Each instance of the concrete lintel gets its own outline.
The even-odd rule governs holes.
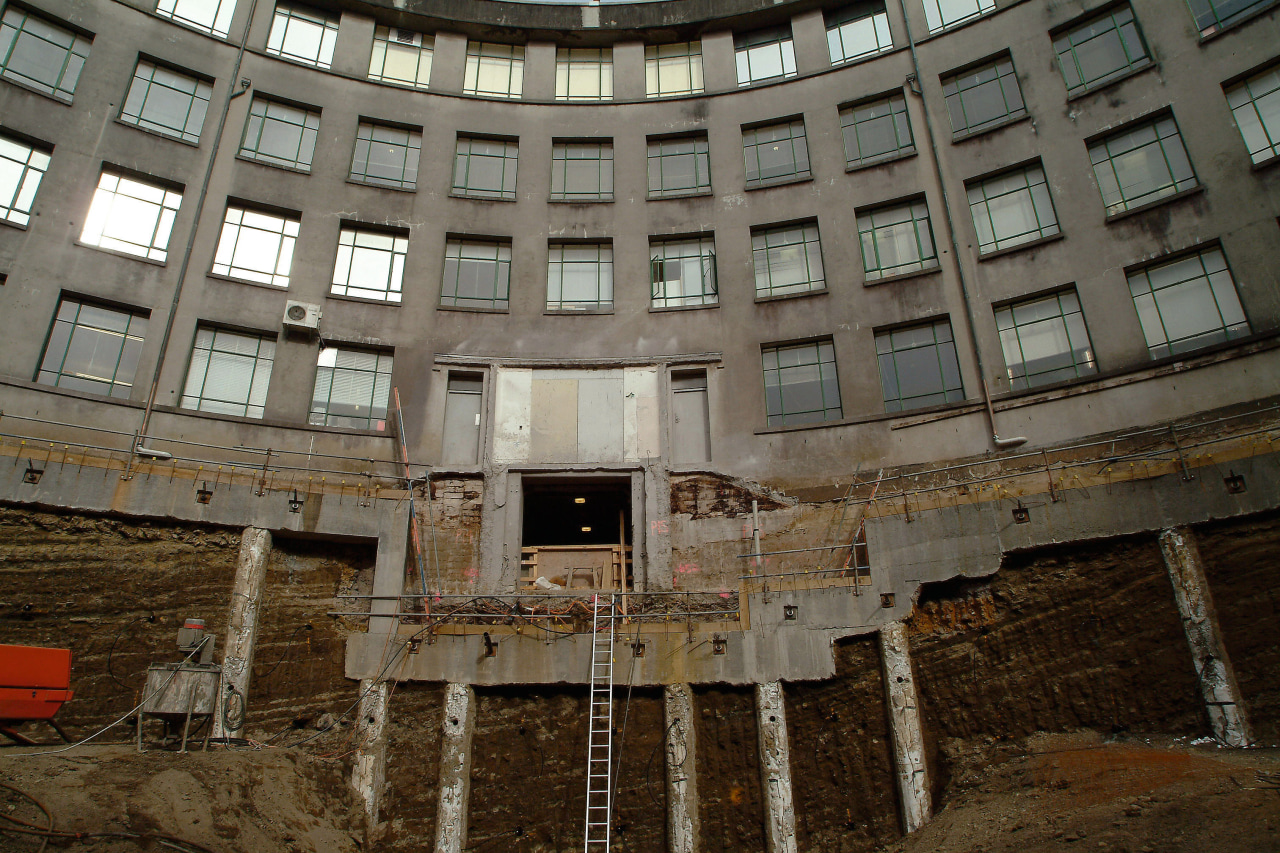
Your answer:
[[[783,691],[781,681],[757,683],[755,689],[760,762],[765,801],[767,850],[771,853],[797,853],[797,847],[788,742]]]
[[[1220,742],[1233,747],[1247,747],[1253,742],[1252,734],[1234,671],[1222,638],[1215,609],[1194,535],[1188,528],[1171,528],[1160,532],[1159,541],[1187,639],[1191,649],[1194,665],[1214,736]]]
[[[364,680],[360,683],[361,695],[359,710],[355,728],[355,735],[358,746],[352,770],[351,785],[364,804],[368,833],[371,837],[376,836],[381,795],[385,785],[385,768],[387,747],[386,728],[389,721],[389,684],[385,681]]]
[[[231,694],[236,694],[241,713],[229,726],[226,714],[214,713],[213,737],[239,737],[243,729],[247,706],[258,627],[258,615],[273,538],[268,530],[248,526],[242,533],[236,573],[233,586],[222,666],[222,684],[223,696],[219,705],[224,708]]]
[[[475,694],[470,686],[451,682],[446,689],[443,717],[443,734],[440,751],[439,768],[439,795],[436,822],[435,853],[461,853],[466,847],[469,792],[471,769],[471,748],[475,722]]]
[[[696,765],[696,741],[693,692],[689,684],[679,683],[666,686],[664,690],[664,712],[666,729],[667,853],[696,853],[699,828]]]
[[[927,823],[931,817],[930,787],[924,749],[922,723],[912,670],[907,632],[904,622],[894,622],[882,627],[879,634],[887,702],[895,756],[895,764],[901,804],[904,831],[910,833]]]

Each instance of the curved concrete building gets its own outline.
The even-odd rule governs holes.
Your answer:
[[[951,774],[946,739],[1084,728],[1207,734],[1235,746],[1280,735],[1280,701],[1264,689],[1280,612],[1255,625],[1246,587],[1272,584],[1275,567],[1214,546],[1238,536],[1275,550],[1280,379],[1280,23],[1275,0],[724,0],[571,5],[457,0],[113,0],[4,3],[0,40],[0,438],[10,554],[112,549],[152,528],[195,538],[191,554],[142,560],[137,590],[113,600],[129,565],[95,567],[79,584],[101,590],[100,624],[203,615],[218,636],[223,688],[248,710],[215,733],[236,736],[352,705],[362,740],[351,774],[374,836],[387,848],[454,850],[509,831],[531,850],[577,849],[586,827],[634,850],[869,850],[923,824]],[[616,716],[636,710],[638,765],[664,745],[666,781],[641,796],[588,773],[611,685]],[[502,823],[538,780],[502,769],[531,720],[565,757],[547,779],[566,805]],[[20,573],[10,584],[39,617],[3,628],[4,642],[50,645],[62,587]],[[268,690],[253,683],[254,661],[291,655],[304,629],[322,670]],[[85,725],[120,710],[72,630]],[[821,784],[823,719],[840,730],[858,771]],[[426,788],[396,770],[397,752],[430,769]],[[189,603],[171,595],[187,570],[206,577]],[[1024,710],[975,721],[973,705],[999,707],[1006,696]],[[1165,655],[1144,674],[1119,671],[1153,647]],[[964,674],[956,655],[989,661],[989,679]],[[1089,631],[1097,660],[1063,654]],[[86,525],[109,525],[117,544],[76,535]],[[219,537],[244,532],[238,557]],[[76,560],[48,569],[66,581]]]

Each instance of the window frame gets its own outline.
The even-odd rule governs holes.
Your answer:
[[[1039,159],[992,174],[965,181],[966,197],[977,237],[979,256],[990,256],[1056,237],[1062,233],[1042,163]],[[997,217],[992,214],[993,201],[997,206],[1014,201],[1020,203],[1024,195],[1035,223],[1034,228],[1004,237],[997,234]],[[1021,177],[1021,186],[1010,186],[1009,182]]]
[[[339,18],[307,5],[283,0],[277,0],[265,48],[265,53],[290,61],[327,70],[331,68],[339,26]],[[319,36],[313,50],[302,53],[296,52],[290,47],[291,39],[308,39],[309,32]]]
[[[1178,356],[1252,334],[1252,329],[1239,295],[1239,291],[1222,247],[1215,243],[1126,269],[1126,278],[1150,356],[1153,360]],[[1174,306],[1167,304],[1162,311],[1159,292],[1183,288],[1178,295],[1166,295],[1166,299],[1179,299],[1184,309],[1188,303],[1185,287],[1201,281],[1207,289],[1220,323],[1216,326],[1205,326],[1194,333],[1171,338],[1165,313]],[[1194,259],[1198,262],[1199,274],[1162,283],[1157,288],[1151,274],[1188,264],[1183,271],[1189,273],[1192,269],[1188,262]],[[1220,263],[1210,264],[1205,259],[1216,255]],[[1232,310],[1232,320],[1224,312],[1224,305]],[[1159,338],[1152,336],[1158,326],[1161,334]],[[1144,311],[1144,304],[1148,295],[1150,305]],[[1207,312],[1200,312],[1197,317],[1207,317]]]
[[[37,383],[77,392],[127,400],[131,395],[151,313],[145,309],[100,302],[64,292],[60,296],[41,353],[33,379]],[[110,378],[84,377],[66,372],[67,360],[80,329],[89,329],[94,333],[109,338],[119,338],[119,350],[116,354]],[[125,317],[123,330],[79,322],[85,307]],[[83,382],[106,383],[106,391],[92,390],[61,381],[68,376],[73,376]],[[68,329],[63,342],[57,344],[58,350],[51,349],[60,336],[58,323],[66,323]],[[74,316],[69,321],[63,319],[64,305],[76,305]],[[48,364],[51,355],[60,351],[56,370],[49,369]],[[121,372],[122,365],[132,361],[126,381]],[[95,342],[91,348],[94,356],[102,352],[102,346]],[[133,341],[131,357],[125,354]]]
[[[833,340],[829,336],[810,340],[780,344],[762,345],[761,350],[766,426],[770,428],[811,425],[827,422],[838,422],[844,419],[840,389],[839,374]],[[784,371],[803,372],[796,369],[808,367],[817,369],[817,385],[821,402],[821,408],[799,408],[792,412],[787,407],[787,396],[783,389],[803,384],[795,381],[783,383]],[[806,355],[805,350],[812,350],[812,359],[783,365],[782,353],[789,353],[802,358]],[[828,406],[827,393],[829,389],[834,392],[833,404]],[[829,365],[830,381],[823,367]]]
[[[893,414],[964,402],[965,397],[962,374],[949,315],[938,318],[875,330],[874,336],[876,357],[886,413]],[[897,355],[932,348],[937,369],[938,390],[903,397],[900,364]],[[900,348],[895,345],[894,336],[931,329],[931,341],[927,343],[908,343]],[[885,363],[886,356],[893,367],[892,377],[886,375]],[[948,384],[947,367],[953,368],[955,384]],[[894,397],[890,393],[890,382],[898,391]],[[945,326],[946,338],[940,337],[938,331]],[[944,357],[949,354],[950,361],[944,364]],[[942,346],[949,344],[949,352]]]
[[[1164,111],[1153,115],[1148,115],[1085,141],[1088,154],[1108,220],[1177,198],[1184,193],[1198,189],[1201,185],[1172,111]],[[1136,153],[1153,146],[1158,148],[1168,179],[1159,183],[1148,181],[1154,188],[1129,198],[1125,194],[1126,186],[1131,189],[1142,186],[1130,180],[1122,181],[1117,173],[1117,158],[1132,163],[1135,167],[1149,165],[1153,162],[1151,157],[1135,158]],[[1170,159],[1172,150],[1174,162],[1185,163],[1187,176],[1176,178]],[[1149,128],[1154,134],[1154,139],[1139,144],[1131,137]],[[1099,171],[1105,165],[1110,171]],[[1148,171],[1147,176],[1159,177]]]
[[[1202,40],[1253,18],[1276,5],[1277,0],[1254,0],[1241,10],[1221,17],[1214,3],[1221,3],[1223,0],[1188,0],[1188,6]]]
[[[319,109],[290,102],[255,93],[249,107],[237,157],[281,169],[309,173],[313,163],[321,113]],[[281,134],[281,128],[297,128],[283,132],[296,135],[296,139],[286,140],[293,143],[296,150],[293,159],[263,152],[264,138],[273,144],[268,134]]]
[[[614,301],[613,250],[611,241],[549,242],[546,313],[612,313]],[[596,273],[594,286],[597,297],[593,300],[564,300],[566,269],[569,265],[580,266],[594,266]],[[565,251],[579,251],[594,250],[597,257],[593,260],[579,259],[566,260]],[[559,295],[560,299],[553,299],[553,295]]]
[[[1131,5],[1126,2],[1093,12],[1051,32],[1054,50],[1069,98],[1095,91],[1145,68],[1151,67],[1154,63]],[[1086,81],[1081,59],[1085,46],[1106,38],[1114,32],[1126,62]],[[1132,38],[1141,51],[1140,55],[1130,56]],[[1109,22],[1111,27],[1099,30],[1098,26]],[[1126,25],[1131,29],[1130,38],[1126,38]]]
[[[209,274],[247,283],[285,289],[289,288],[292,259],[301,223],[300,214],[280,212],[229,200],[225,212]],[[241,231],[247,228],[265,234],[277,235],[275,251],[270,271],[237,263],[237,249],[241,248]],[[270,220],[280,223],[279,230],[262,227]],[[248,245],[244,251],[256,252],[258,247]],[[252,217],[252,224],[245,225],[245,217]],[[261,239],[255,235],[251,238],[256,242]]]
[[[273,333],[241,331],[210,324],[197,324],[178,407],[186,410],[261,420],[264,416],[278,340]],[[205,396],[214,352],[220,352],[241,362],[247,357],[253,360],[244,401],[220,399]],[[231,350],[214,350],[220,336],[257,341],[253,356]],[[198,354],[202,349],[210,354],[204,358],[197,394],[190,394],[196,374],[192,373],[200,358]],[[200,347],[202,333],[209,333],[208,347]],[[240,412],[223,410],[238,408],[244,409]],[[264,350],[269,350],[269,355],[263,356]],[[229,358],[223,361],[230,364]]]
[[[865,168],[876,164],[917,155],[906,98],[902,90],[898,89],[843,105],[839,109],[842,142],[844,150],[847,170]],[[850,158],[850,128],[855,129],[853,136],[860,156],[862,144],[856,128],[887,119],[894,132],[894,137],[898,144],[894,149],[865,157]],[[858,111],[872,109],[882,104],[886,105],[889,112],[858,120]],[[905,129],[907,145],[901,144]]]
[[[238,0],[158,0],[155,11],[159,15],[183,25],[224,39],[228,36]],[[212,2],[214,13],[208,23],[180,14],[179,9],[183,7],[207,7]]]
[[[647,199],[677,198],[710,194],[712,190],[709,162],[709,139],[705,132],[676,136],[648,137],[646,149],[646,159],[648,183]],[[662,168],[676,158],[692,158],[693,163],[692,174],[694,184],[690,187],[665,188],[665,175],[670,171]],[[693,143],[693,151],[682,151],[664,152],[666,146]],[[655,190],[655,166],[657,170],[657,187]]]
[[[439,307],[446,309],[497,312],[508,312],[510,304],[510,282],[512,243],[509,239],[504,240],[469,236],[451,235],[446,238]],[[493,261],[493,297],[459,296],[459,286],[462,281],[463,260],[482,262]],[[493,258],[479,257],[481,247],[487,252],[492,248]],[[450,276],[451,261],[453,262],[454,274]],[[469,248],[473,255],[465,254]]]
[[[824,20],[829,59],[832,67],[844,65],[892,50],[894,45],[885,2],[881,2],[879,11],[865,13],[866,4],[856,4],[824,14]],[[857,39],[856,30],[865,30],[868,25],[876,46],[856,53],[846,52],[845,41]],[[837,44],[840,53],[837,57]]]
[[[329,295],[398,305],[402,299],[404,266],[406,261],[409,236],[407,232],[376,229],[360,223],[344,222],[340,229]],[[363,277],[380,271],[381,287],[371,286],[374,282]],[[361,278],[358,282],[352,282],[358,271]]]
[[[963,68],[941,76],[945,103],[953,131],[953,142],[997,129],[1029,115],[1020,87],[1011,54],[1006,51]],[[993,85],[999,90],[1005,112],[970,125],[965,93],[973,93]],[[963,126],[957,126],[957,108],[963,122]],[[1017,107],[1009,107],[1015,94]],[[989,72],[994,72],[994,76],[984,79]]]
[[[1274,124],[1270,127],[1258,106],[1260,100],[1267,98],[1280,102],[1280,61],[1276,61],[1223,87],[1224,96],[1254,168],[1274,162],[1280,157],[1280,107],[1276,111],[1276,115],[1272,116]],[[1267,145],[1254,149],[1240,116],[1247,109],[1252,117],[1251,121],[1257,124],[1249,129],[1255,134],[1259,133],[1265,138]],[[1269,77],[1271,88],[1255,96],[1252,84]],[[1247,99],[1233,106],[1233,96],[1242,92]],[[1265,157],[1257,155],[1270,151]]]
[[[429,89],[431,70],[433,65],[435,40],[434,34],[423,33],[402,28],[376,25],[372,49],[366,79],[379,83],[422,90]],[[414,59],[415,71],[412,79],[387,74],[388,58],[394,55],[393,48],[397,51],[408,48],[417,52]],[[407,33],[413,38],[407,42],[402,40],[401,36]],[[374,72],[380,66],[382,70]]]
[[[797,77],[793,35],[789,24],[739,34],[734,36],[735,62],[738,89]],[[764,73],[765,69],[761,69],[761,77],[752,69],[757,62],[773,61],[775,49],[779,74]]]
[[[0,78],[30,90],[67,104],[73,103],[75,90],[92,46],[93,36],[75,28],[57,19],[13,3],[6,3],[0,16]],[[36,78],[14,67],[15,53],[22,49],[24,38],[35,40],[62,51],[63,57],[55,79],[51,82]],[[19,53],[19,64],[25,59],[29,69],[32,58]],[[66,45],[50,39],[54,35],[66,40]],[[3,43],[10,30],[13,34],[9,44]],[[37,57],[35,71],[40,71]],[[14,16],[21,16],[15,23]],[[28,29],[28,23],[35,24]]]
[[[525,46],[492,42],[482,42],[468,39],[466,53],[464,72],[463,94],[479,97],[513,100],[521,99],[523,95],[523,82],[525,55]],[[499,64],[505,64],[507,72],[506,88],[500,89],[481,89],[480,85],[489,75],[480,73],[485,66],[497,68]]]
[[[939,268],[939,259],[926,197],[922,195],[860,209],[855,211],[864,271],[864,281],[871,282],[930,272]],[[917,259],[885,267],[881,261],[882,247],[889,245],[881,241],[890,238],[899,240],[894,229],[909,222],[916,249]],[[877,217],[884,217],[906,211],[909,216],[891,221],[877,223]],[[929,247],[932,254],[926,255],[921,240],[922,233],[927,235]],[[873,251],[873,258],[868,258],[868,238]],[[872,259],[876,265],[871,267]]]
[[[103,167],[79,239],[80,244],[163,264],[167,262],[167,247],[183,196],[183,190],[166,183],[145,180],[118,169]],[[147,223],[150,216],[150,233],[145,244],[126,238],[127,231],[118,230],[122,219],[130,229]]]
[[[747,189],[755,189],[812,178],[811,166],[805,124],[802,116],[762,124],[755,124],[742,127],[742,138],[745,174],[745,185]],[[775,143],[790,150],[791,171],[780,174],[764,175],[761,163],[760,149]],[[785,130],[787,135],[761,139],[761,135]]]
[[[692,41],[645,46],[646,99],[689,96],[703,94],[705,87],[701,41]],[[678,84],[668,87],[664,81],[670,81],[673,75],[678,76]]]
[[[667,310],[709,307],[719,304],[714,234],[708,234],[683,237],[650,238],[649,247],[650,310]],[[692,276],[685,277],[687,263],[696,260],[698,268],[696,282]],[[669,264],[679,270],[679,278],[669,278],[664,274]],[[679,282],[681,292],[677,294],[670,293],[669,288],[672,281]],[[697,291],[689,292],[687,283],[696,283]],[[660,278],[658,271],[664,271]]]
[[[41,184],[51,161],[52,149],[36,145],[23,138],[0,132],[0,162],[7,160],[16,165],[17,176],[8,190],[0,184],[0,191],[5,191],[5,195],[0,197],[0,222],[13,227],[24,229],[28,227]],[[16,170],[0,170],[0,175],[6,176]],[[25,150],[21,160],[15,155]]]
[[[994,10],[996,6],[995,0],[923,0],[923,4],[928,32],[932,34],[975,20]],[[962,3],[973,6],[973,10],[948,20],[946,12],[942,7],[944,3]]]
[[[117,117],[119,121],[145,131],[198,146],[212,96],[212,82],[208,79],[151,59],[144,55],[140,55],[135,65],[134,73],[121,104]],[[172,92],[187,98],[187,114],[180,129],[146,117],[147,103],[158,86],[161,91]],[[157,71],[193,84],[191,92],[186,92],[167,82],[156,82]],[[129,113],[136,86],[144,87],[133,115]],[[151,70],[151,75],[145,78],[139,75],[145,65]]]
[[[552,174],[550,194],[550,200],[554,202],[573,202],[577,203],[610,202],[614,201],[614,149],[612,140],[587,140],[553,139]],[[599,191],[595,193],[579,192],[570,192],[567,188],[569,184],[570,164],[593,162],[597,164],[596,174]],[[570,157],[571,150],[583,150],[594,149],[601,157]]]
[[[613,100],[613,53],[611,47],[593,48],[579,48],[557,47],[555,100],[563,102],[594,102]],[[595,94],[574,94],[575,80],[595,81]],[[588,54],[595,54],[594,62],[584,58]]]
[[[992,307],[1005,365],[1005,374],[1013,391],[1017,392],[1092,377],[1098,373],[1096,357],[1077,291],[1073,286],[1053,291],[1007,301]],[[1064,338],[1068,347],[1053,354],[1054,358],[1069,358],[1071,363],[1028,372],[1027,348],[1036,343],[1034,327],[1041,332],[1052,327],[1050,335]],[[1034,309],[1051,301],[1056,312],[1035,316]],[[1024,318],[1019,316],[1019,311],[1032,311],[1032,317]],[[1019,357],[1015,362],[1009,358],[1015,351]]]
[[[365,185],[407,191],[416,191],[416,181],[419,169],[423,134],[422,128],[411,128],[377,121],[361,117],[358,121],[356,137],[348,180]],[[374,145],[402,150],[401,177],[397,179],[369,174],[374,165]],[[357,166],[363,161],[363,171],[357,171]],[[403,142],[392,138],[403,135]]]
[[[825,266],[822,255],[819,224],[816,219],[780,225],[761,226],[751,230],[754,287],[757,301],[792,297],[826,291]],[[802,253],[806,276],[805,281],[778,285],[773,284],[775,270],[781,266],[773,262],[774,253],[791,249]],[[775,237],[784,238],[797,231],[799,239],[788,239],[784,242],[772,243],[771,238]],[[769,283],[763,290],[761,284],[762,279]],[[815,257],[817,274],[815,279]]]
[[[317,366],[307,421],[309,425],[341,429],[384,432],[389,408],[391,383],[394,367],[394,351],[329,342],[322,346],[317,356]],[[369,387],[368,416],[340,415],[331,411],[335,403],[333,395],[338,373],[373,375],[373,382]],[[373,370],[361,367],[337,365],[338,357],[344,355],[373,355]],[[327,388],[323,407],[317,407],[322,384],[327,370]],[[341,384],[355,389],[355,379],[349,379]],[[331,359],[335,364],[325,365],[325,359]],[[358,425],[355,421],[363,421],[365,425]],[[335,424],[334,420],[347,421]]]
[[[517,198],[516,189],[519,155],[519,143],[517,139],[491,137],[459,133],[456,139],[454,165],[450,195],[457,197],[486,200],[513,201]],[[483,157],[501,160],[500,178],[501,186],[493,189],[471,186],[472,157]],[[502,145],[501,154],[474,152],[473,147],[477,143],[485,145]],[[459,177],[460,167],[464,173],[460,183]]]

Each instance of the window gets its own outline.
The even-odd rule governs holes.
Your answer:
[[[517,163],[518,159],[518,142],[459,136],[457,140],[452,190],[453,194],[468,197],[514,200]]]
[[[394,357],[389,353],[330,346],[320,349],[315,384],[308,422],[313,425],[384,431]]]
[[[900,92],[884,97],[880,97],[841,108],[840,115],[847,166],[853,168],[914,154],[915,148],[904,96]]]
[[[1098,184],[1109,216],[1138,208],[1170,195],[1195,187],[1198,182],[1172,115],[1150,120],[1090,144],[1088,150]]]
[[[298,220],[233,206],[228,206],[211,273],[279,287],[288,287],[292,255],[300,224]]]
[[[551,199],[557,201],[608,201],[613,199],[613,143],[555,142],[553,146],[553,165]]]
[[[403,271],[409,237],[403,235],[345,227],[340,232],[331,293],[335,295],[357,297],[396,303],[401,301]]]
[[[383,26],[376,26],[368,76],[370,80],[424,89],[428,88],[434,48],[434,37],[411,31]]]
[[[738,83],[740,87],[792,77],[797,74],[792,38],[789,26],[749,33],[735,37],[735,51]]]
[[[595,244],[551,244],[549,254],[547,309],[552,311],[563,310],[612,310],[613,293],[612,248],[609,243]]]
[[[788,122],[743,130],[743,140],[747,188],[754,188],[785,180],[810,177],[810,165],[804,123],[802,119],[796,119]]]
[[[858,212],[857,219],[865,276],[868,281],[890,276],[910,273],[936,267],[938,263],[926,202],[921,200]]]
[[[967,184],[967,197],[979,242],[979,250],[982,255],[1059,234],[1059,229],[1042,166],[1035,164]]]
[[[276,342],[272,336],[241,333],[201,326],[197,331],[180,407],[200,411],[262,419],[274,359]]]
[[[1104,84],[1130,71],[1150,65],[1151,61],[1130,7],[1125,5],[1104,13],[1055,36],[1054,46],[1069,95],[1073,95]]]
[[[1187,0],[1202,36],[1210,35],[1274,4],[1275,0]]]
[[[412,130],[361,121],[358,125],[354,154],[350,174],[350,179],[364,183],[407,190],[415,190],[422,139],[421,130]]]
[[[277,2],[266,47],[267,52],[281,57],[326,69],[330,68],[338,31],[338,19],[313,8]]]
[[[703,70],[700,42],[691,42],[651,46],[646,46],[645,53],[646,75],[646,97],[651,98],[698,94],[703,91]]]
[[[858,4],[826,15],[827,39],[831,64],[836,65],[892,49],[893,45],[884,1],[868,4]]]
[[[704,134],[699,136],[661,139],[649,139],[648,144],[648,197],[659,198],[709,193],[711,189],[709,167],[708,139]]]
[[[817,222],[764,229],[752,233],[752,243],[756,296],[762,298],[795,294],[826,289]]]
[[[0,21],[0,76],[31,88],[65,102],[70,103],[82,69],[89,52],[91,40],[16,6],[6,6]]]
[[[613,93],[612,48],[558,48],[556,70],[556,100],[589,101],[612,99]]]
[[[446,246],[444,272],[440,305],[447,307],[507,310],[509,305],[511,246],[509,242],[503,242],[448,239]]]
[[[718,301],[714,239],[708,236],[700,239],[652,242],[650,248],[651,294],[653,308],[691,307],[713,305]]]
[[[212,85],[208,82],[140,59],[120,114],[121,120],[145,129],[193,143],[198,143],[212,92]]]
[[[26,226],[29,222],[34,198],[50,161],[50,154],[7,136],[0,136],[0,219],[21,226]]]
[[[767,426],[786,426],[842,419],[842,412],[833,343],[828,340],[791,346],[763,348],[762,353]]]
[[[945,319],[926,324],[880,332],[874,336],[886,412],[895,412],[962,401],[964,396],[957,356],[949,321]]]
[[[1256,164],[1280,155],[1280,65],[1252,77],[1226,90],[1226,98],[1232,110],[1238,128],[1248,148],[1251,159]]]
[[[121,398],[129,398],[148,323],[147,314],[110,308],[64,297],[60,301],[35,380],[40,383],[90,393]]]
[[[1027,114],[1011,59],[1007,55],[973,69],[943,78],[943,87],[954,135],[959,137],[993,128]]]
[[[525,48],[521,46],[468,41],[463,93],[488,97],[518,99],[522,94],[523,70]]]
[[[1182,258],[1129,272],[1128,281],[1151,357],[1156,358],[1179,354],[1249,334],[1250,327],[1241,306],[1233,279],[1220,248],[1213,247]]]
[[[1077,295],[1073,289],[1054,294],[1006,305],[995,310],[996,325],[999,332],[1008,377],[1014,391],[1093,375],[1098,371]]]
[[[182,192],[104,171],[92,201],[80,239],[87,244],[163,262],[167,259],[167,246],[175,216],[182,199]]]
[[[995,8],[995,0],[923,0],[928,28],[931,33],[953,25],[967,21]]]
[[[158,0],[156,10],[157,14],[210,33],[216,36],[225,38],[228,34],[236,4],[235,0]]]
[[[291,106],[256,95],[252,101],[239,155],[280,167],[309,171],[313,159],[320,118],[320,112]]]

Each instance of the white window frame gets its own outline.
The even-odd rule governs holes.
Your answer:
[[[604,101],[613,99],[613,71],[612,48],[562,48],[557,48],[556,65],[556,101]]]
[[[675,97],[700,94],[704,91],[703,62],[700,42],[685,42],[645,46],[646,98]]]
[[[197,329],[179,408],[227,415],[259,419],[263,418],[275,354],[276,338],[268,334],[235,332],[201,324]],[[237,392],[233,395],[212,396],[223,389]],[[211,377],[215,385],[210,387]]]
[[[718,303],[718,288],[714,239],[711,235],[701,237],[657,240],[650,241],[650,270],[651,306],[656,309],[711,306]]]
[[[428,89],[434,53],[434,36],[403,29],[379,25],[375,27],[375,33],[367,79],[386,84],[405,86],[423,90]],[[410,65],[414,68],[412,75],[408,76],[395,72]],[[396,70],[388,72],[389,67]]]
[[[24,228],[28,225],[39,186],[49,166],[52,154],[11,137],[0,134],[0,221]]]
[[[827,40],[830,62],[833,67],[894,49],[886,8],[882,2],[879,12],[864,13],[861,6],[850,7],[827,16]]]
[[[103,249],[120,252],[163,263],[167,260],[167,246],[182,198],[180,191],[105,170],[101,174],[80,238],[80,242]]]
[[[211,34],[223,39],[228,35],[236,6],[236,0],[158,0],[156,10],[157,14],[185,25]]]
[[[795,77],[797,73],[793,38],[788,24],[781,27],[748,33],[735,37],[735,59],[739,88]]]
[[[967,183],[966,190],[972,219],[978,238],[980,254],[989,254],[1058,235],[1060,230],[1054,206],[1042,165],[1037,162]]]
[[[857,222],[866,280],[870,281],[931,270],[939,266],[936,242],[933,238],[928,207],[924,197],[858,211]]]
[[[290,60],[324,69],[331,68],[338,30],[339,19],[314,8],[286,2],[277,2],[266,46],[266,52]]]
[[[549,245],[548,267],[547,312],[610,312],[613,307],[613,251],[611,242],[597,243],[553,243]],[[570,268],[594,269],[594,299],[565,299],[565,285]]]
[[[294,247],[300,228],[300,220],[236,205],[229,205],[226,211],[211,271],[215,275],[281,288],[288,288],[290,271]]]
[[[38,383],[84,392],[125,399],[130,396],[149,320],[146,310],[109,306],[65,295],[59,301],[35,378]],[[74,349],[79,361],[69,372],[67,361]]]
[[[1127,270],[1127,279],[1151,358],[1155,359],[1184,353],[1250,334],[1251,328],[1240,301],[1238,291],[1221,247],[1211,246],[1176,258]],[[1193,316],[1199,325],[1192,327],[1181,321]],[[1175,316],[1171,310],[1176,305],[1181,316]]]
[[[808,222],[752,229],[752,250],[756,299],[765,299],[796,295],[827,289],[818,224],[812,220]],[[803,280],[774,284],[774,279],[789,267],[803,272]]]
[[[1280,64],[1276,64],[1225,89],[1225,96],[1233,114],[1237,127],[1255,165],[1261,164],[1280,157]]]
[[[404,264],[407,254],[408,236],[345,225],[340,231],[331,290],[332,295],[396,303],[401,302]]]
[[[131,83],[120,110],[119,118],[123,122],[162,135],[194,144],[198,143],[212,94],[212,84],[189,74],[140,58],[137,63]],[[167,124],[165,115],[155,115],[154,109],[164,110],[168,105],[167,101],[176,97],[187,99],[187,113],[179,125]],[[152,113],[148,113],[148,103],[152,104]]]
[[[308,421],[312,425],[361,430],[385,431],[394,359],[391,352],[328,344],[321,349],[317,358],[317,369]],[[345,408],[354,413],[344,415],[334,411],[335,407]],[[367,414],[357,414],[362,407]]]
[[[6,5],[0,19],[0,77],[6,79],[63,102],[71,103],[84,63],[89,55],[92,39],[76,32],[45,16],[16,5]],[[42,44],[57,49],[64,54],[61,65],[52,80],[33,77],[28,72],[37,73],[45,69],[41,68],[43,57],[32,57],[28,52]]]
[[[996,5],[995,0],[923,0],[927,26],[931,34],[979,17],[994,9]]]
[[[466,54],[463,93],[476,96],[505,99],[520,99],[522,95],[525,47],[521,45],[469,41]],[[505,83],[499,82],[505,76]]]

